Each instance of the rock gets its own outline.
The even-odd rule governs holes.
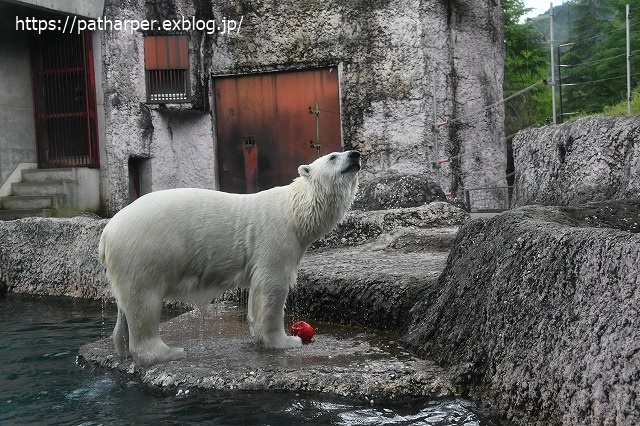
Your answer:
[[[253,391],[274,391],[319,392],[353,398],[365,398],[381,403],[426,397],[435,398],[457,394],[448,373],[431,362],[418,359],[397,347],[395,334],[343,327],[315,322],[317,333],[313,342],[291,350],[277,350],[261,347],[250,335],[247,323],[239,320],[240,313],[221,306],[211,306],[206,312],[192,311],[161,324],[161,332],[168,345],[185,347],[187,357],[177,362],[164,363],[145,368],[137,366],[131,359],[117,356],[110,338],[89,343],[80,348],[78,360],[80,364],[118,371],[135,377],[145,385],[165,393],[215,392],[232,390]]]
[[[415,303],[428,288],[437,286],[437,280],[445,266],[448,251],[423,251],[405,252],[394,250],[375,250],[375,246],[365,245],[364,246],[341,248],[323,251],[310,252],[304,258],[298,273],[298,281],[286,306],[296,314],[310,318],[342,324],[371,327],[384,330],[406,331],[411,319],[411,310]]]
[[[551,126],[519,132],[514,139],[513,144],[515,170],[514,199],[517,206],[532,204],[565,205],[621,198],[636,197],[640,194],[640,116],[607,117],[599,116],[592,116],[555,126]]]
[[[473,220],[462,227],[437,286],[429,285],[412,311],[413,319],[405,341],[408,347],[423,357],[431,358],[458,372],[458,382],[476,397],[494,402],[498,408],[515,420],[535,424],[640,424],[639,400],[640,388],[640,235],[638,231],[640,198],[566,207],[528,206],[509,211],[488,220]]]
[[[420,206],[435,201],[447,201],[444,193],[437,183],[421,175],[415,175],[395,173],[387,173],[361,184],[353,204],[353,209],[364,210],[379,210]]]
[[[446,202],[433,202],[418,207],[371,211],[350,211],[342,222],[337,225],[336,229],[312,245],[311,249],[359,245],[373,240],[380,237],[384,234],[392,234],[400,232],[405,235],[419,233],[426,229],[445,227],[457,227],[469,220],[469,214],[464,210]],[[423,237],[426,244],[425,250],[429,244],[429,237]],[[417,251],[421,247],[416,247]]]
[[[28,218],[10,221],[0,221],[0,285],[5,285],[10,292],[44,295],[58,295],[96,299],[106,296],[110,297],[109,285],[104,268],[98,259],[97,247],[102,230],[108,221],[86,216],[77,216],[73,218]]]

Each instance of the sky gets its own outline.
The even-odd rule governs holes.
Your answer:
[[[524,4],[526,8],[532,8],[534,9],[523,17],[525,18],[532,18],[544,13],[548,11],[552,1],[548,0],[524,0]],[[555,7],[563,3],[563,0],[554,0],[553,3]]]

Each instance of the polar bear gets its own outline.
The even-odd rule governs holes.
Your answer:
[[[202,189],[172,189],[154,192],[143,196],[118,212],[104,228],[99,244],[99,257],[106,268],[118,306],[117,320],[112,337],[118,354],[122,356],[132,356],[137,364],[144,366],[184,358],[183,348],[171,348],[162,341],[158,332],[163,299],[175,299],[204,305],[227,290],[237,287],[249,289],[248,317],[252,333],[268,347],[281,349],[302,346],[300,337],[286,335],[284,329],[284,306],[289,290],[296,282],[298,267],[308,246],[328,232],[343,218],[352,203],[357,189],[361,155],[355,151],[328,154],[298,168],[299,176],[292,183],[253,194],[234,194]]]

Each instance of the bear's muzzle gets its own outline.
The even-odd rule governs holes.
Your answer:
[[[348,156],[348,162],[346,168],[341,171],[342,174],[353,172],[357,172],[361,169],[360,160],[360,153],[356,151],[349,151]]]

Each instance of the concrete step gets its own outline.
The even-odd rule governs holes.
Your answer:
[[[40,216],[54,216],[69,215],[81,211],[98,211],[100,207],[99,188],[99,170],[86,168],[58,168],[54,169],[21,169],[22,182],[12,182],[11,189],[12,195],[0,198],[0,209],[11,210],[21,210],[22,212],[14,214],[8,212],[0,214],[0,221],[4,217],[11,218],[31,215]],[[41,209],[53,209],[53,212],[40,212]]]
[[[29,217],[52,217],[55,215],[55,211],[52,209],[14,209],[10,210],[0,210],[0,220],[12,220],[24,218]]]
[[[48,195],[69,194],[68,186],[74,184],[74,181],[33,181],[29,182],[24,182],[14,183],[11,185],[12,191],[12,195],[19,196]]]
[[[61,168],[59,169],[31,169],[22,171],[22,182],[36,182],[59,181],[76,181],[76,173],[75,169],[69,168]]]
[[[65,206],[67,196],[63,194],[59,195],[51,195],[45,196],[27,195],[3,197],[1,201],[2,207],[3,209],[14,210],[49,209],[56,209]]]

